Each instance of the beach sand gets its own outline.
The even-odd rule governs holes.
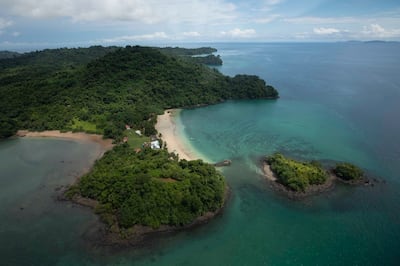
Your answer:
[[[155,126],[156,129],[161,135],[162,140],[167,143],[167,148],[169,152],[173,152],[179,155],[179,158],[189,160],[203,159],[199,155],[194,153],[182,140],[178,133],[176,128],[176,124],[174,120],[176,115],[179,115],[180,109],[170,109],[165,111],[163,115],[159,115],[157,118],[157,123]]]
[[[263,162],[262,169],[263,169],[263,173],[266,178],[271,181],[277,181],[277,179],[271,169],[269,165],[265,162]]]
[[[89,134],[81,132],[74,133],[72,132],[60,132],[59,130],[55,130],[38,132],[33,132],[26,130],[19,130],[16,135],[19,137],[37,137],[56,138],[67,139],[81,141],[89,141],[94,142],[100,145],[101,149],[101,154],[98,156],[101,157],[104,153],[104,152],[109,150],[113,148],[114,144],[112,139],[103,139],[102,135],[93,134]]]

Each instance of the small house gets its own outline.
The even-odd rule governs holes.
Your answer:
[[[138,136],[142,136],[142,134],[140,130],[136,130],[135,132]]]
[[[130,130],[132,128],[130,126],[126,124],[125,126],[126,130]]]
[[[155,141],[151,141],[150,145],[151,149],[158,149],[162,148],[160,146],[160,142],[157,140],[153,140]]]

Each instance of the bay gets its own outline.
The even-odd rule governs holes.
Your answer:
[[[223,214],[204,226],[188,231],[162,237],[140,249],[126,249],[116,252],[90,247],[85,239],[88,231],[97,224],[97,217],[87,209],[75,208],[71,204],[58,202],[54,199],[57,187],[68,183],[94,159],[96,147],[68,141],[19,139],[0,143],[1,196],[0,253],[4,265],[319,265],[397,265],[399,260],[400,234],[400,125],[398,117],[400,112],[400,45],[395,43],[368,44],[360,43],[289,44],[285,43],[220,43],[209,45],[217,48],[225,64],[217,69],[225,74],[232,75],[242,73],[257,74],[280,91],[281,98],[277,100],[231,101],[217,105],[183,111],[176,121],[178,129],[187,142],[201,154],[213,161],[232,159],[232,167],[223,168],[223,172],[232,191],[232,196]],[[260,157],[279,151],[300,159],[348,161],[358,164],[379,180],[374,187],[338,185],[335,190],[299,201],[290,200],[270,188],[259,170]]]

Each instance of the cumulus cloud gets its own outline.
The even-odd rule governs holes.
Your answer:
[[[236,28],[227,32],[226,31],[222,31],[221,34],[222,36],[226,36],[234,38],[250,38],[255,36],[256,35],[256,31],[253,29],[243,29],[243,30],[239,28]]]
[[[112,38],[105,39],[101,40],[106,43],[117,43],[129,41],[143,41],[168,39],[170,37],[164,32],[154,32],[156,33],[139,35],[134,35],[120,36]]]
[[[364,26],[362,32],[363,35],[369,38],[391,38],[400,37],[400,29],[385,29],[385,28],[378,24],[371,24],[368,26]]]
[[[315,34],[322,35],[327,35],[336,34],[342,32],[338,29],[334,28],[327,28],[321,27],[319,28],[314,28],[313,31]]]
[[[170,2],[161,0],[88,0],[84,1],[78,0],[40,0],[2,0],[2,9],[7,10],[13,14],[19,16],[39,18],[50,18],[57,17],[70,18],[75,21],[135,21],[150,24],[170,22],[206,23],[215,20],[219,21],[224,20],[233,20],[235,17],[235,5],[224,0],[191,0],[193,1],[179,0]]]

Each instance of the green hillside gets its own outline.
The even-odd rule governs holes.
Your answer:
[[[223,75],[214,69],[167,54],[161,53],[158,49],[138,46],[121,48],[96,46],[89,48],[45,50],[44,51],[25,54],[14,59],[0,59],[0,137],[7,137],[15,133],[17,129],[42,130],[58,129],[67,130],[77,129],[74,125],[75,120],[89,123],[96,127],[95,131],[117,140],[121,138],[124,125],[128,124],[143,129],[147,135],[155,133],[154,127],[156,116],[166,108],[191,106],[199,104],[211,104],[230,99],[273,98],[278,96],[277,91],[256,76],[241,75],[232,78]]]

